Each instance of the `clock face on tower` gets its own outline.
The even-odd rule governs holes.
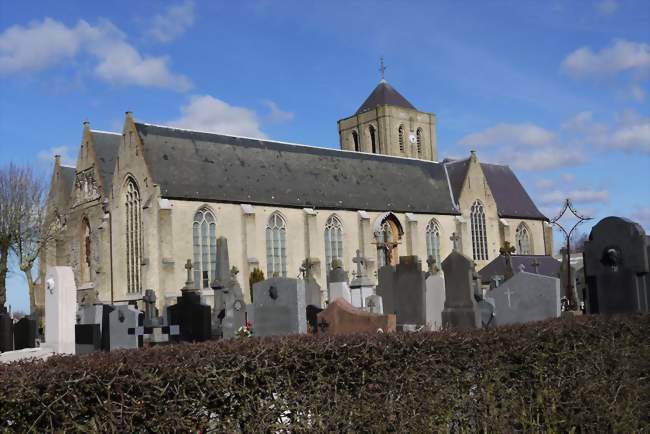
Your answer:
[[[410,133],[408,138],[409,138],[410,143],[415,144],[416,142],[416,135],[412,133]]]

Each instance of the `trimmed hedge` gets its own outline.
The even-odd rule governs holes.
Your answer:
[[[589,316],[481,331],[363,335],[330,337],[302,336],[283,338],[258,338],[169,346],[84,356],[54,357],[45,362],[26,362],[0,366],[0,429],[7,431],[99,431],[328,432],[647,432],[650,425],[650,315],[615,316]]]

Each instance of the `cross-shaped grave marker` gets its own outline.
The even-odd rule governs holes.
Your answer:
[[[185,283],[185,289],[193,289],[194,284],[192,276],[192,268],[193,268],[191,259],[187,259],[187,261],[184,267],[187,271],[187,279]]]
[[[363,265],[365,268],[366,258],[362,256],[361,257],[361,253],[359,249],[356,249],[356,254],[352,261],[356,264],[357,268],[357,270],[355,276],[358,278],[362,277],[365,273],[361,270]]]
[[[430,274],[435,274],[439,271],[437,267],[436,266],[436,262],[435,258],[431,255],[429,255],[427,259],[428,270]]]
[[[457,232],[453,232],[451,237],[450,238],[453,244],[453,249],[454,251],[458,251],[459,249],[458,242],[460,239],[460,237],[455,233]]]
[[[535,258],[531,263],[530,265],[533,267],[535,274],[539,274],[539,266],[541,265],[539,261]]]

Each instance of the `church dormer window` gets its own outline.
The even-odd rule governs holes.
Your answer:
[[[478,200],[476,200],[471,207],[471,231],[473,251],[473,260],[488,260],[488,255],[485,212],[482,203]]]
[[[417,131],[416,135],[417,137],[417,154],[419,158],[422,154],[422,153],[423,132],[421,128],[418,128]]]
[[[285,220],[279,213],[275,212],[270,217],[266,229],[267,266],[267,275],[269,278],[274,277],[287,277],[286,233],[286,224]]]
[[[399,148],[400,152],[404,152],[405,151],[404,140],[404,126],[402,125],[400,125],[398,130],[398,134]]]
[[[370,125],[369,128],[369,132],[371,144],[371,152],[373,153],[377,153],[376,144],[376,132],[374,126]]]
[[[358,134],[355,130],[354,132],[353,130],[352,135],[354,147],[354,151],[358,152],[359,150],[359,139]]]

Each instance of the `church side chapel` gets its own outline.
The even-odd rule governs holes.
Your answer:
[[[551,226],[508,166],[481,162],[473,150],[465,160],[439,160],[435,114],[419,111],[383,78],[354,114],[338,121],[340,150],[175,128],[143,122],[127,111],[122,132],[96,131],[85,121],[76,167],[65,167],[55,158],[49,201],[50,212],[59,217],[62,230],[58,239],[47,246],[40,262],[41,283],[49,266],[72,266],[80,302],[100,301],[110,303],[141,300],[147,288],[155,291],[159,307],[175,302],[186,279],[185,263],[190,257],[192,278],[208,302],[217,266],[217,238],[227,238],[230,264],[238,269],[237,279],[247,301],[251,299],[249,278],[255,269],[267,278],[275,276],[295,278],[306,259],[311,266],[310,274],[321,287],[327,287],[329,274],[335,261],[351,272],[357,249],[365,259],[369,279],[377,280],[377,271],[384,265],[398,265],[401,257],[415,255],[424,262],[430,257],[438,267],[455,248],[474,261],[478,270],[498,257],[505,242],[515,247],[515,255],[550,256],[553,242]],[[36,301],[44,303],[43,287]],[[321,291],[322,302],[326,301],[328,291]]]

